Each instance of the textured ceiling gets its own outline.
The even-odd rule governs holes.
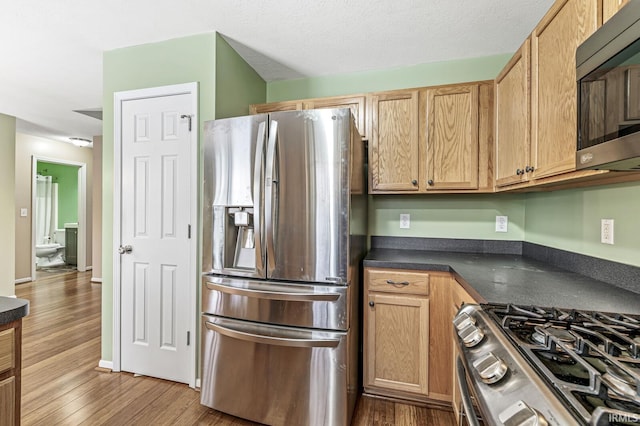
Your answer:
[[[214,31],[221,32],[266,81],[400,67],[425,63],[514,52],[553,2],[549,0],[322,0],[309,1],[291,0],[55,0],[16,0],[2,2],[0,27],[0,112],[17,117],[20,131],[57,139],[75,136],[88,138],[102,133],[102,121],[73,111],[94,109],[102,106],[102,53],[108,50]]]

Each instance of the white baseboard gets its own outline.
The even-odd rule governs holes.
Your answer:
[[[98,283],[102,283],[102,278],[93,277],[89,280],[92,282]]]
[[[31,277],[28,277],[24,278],[17,279],[13,282],[16,284],[19,284],[33,281]]]
[[[98,367],[113,370],[113,362],[111,361],[101,360],[100,359]]]
[[[198,389],[202,388],[201,387],[201,379],[197,378],[199,379],[196,379],[196,382],[195,387]]]

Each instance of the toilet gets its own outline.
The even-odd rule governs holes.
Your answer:
[[[36,257],[36,266],[41,267],[62,265],[66,262],[63,257],[65,246],[65,229],[59,229],[54,231],[54,241],[49,243],[39,244],[35,245]]]

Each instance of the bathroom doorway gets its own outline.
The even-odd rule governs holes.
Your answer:
[[[32,156],[32,276],[36,278],[36,270],[67,271],[75,268],[79,271],[86,271],[86,164],[77,162],[51,158]]]

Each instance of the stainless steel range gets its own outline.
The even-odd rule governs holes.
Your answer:
[[[457,364],[457,370],[463,401],[464,415],[470,425],[478,424],[479,417],[487,425],[640,425],[640,315],[630,315],[526,306],[488,304],[463,306],[454,320],[460,354]]]

